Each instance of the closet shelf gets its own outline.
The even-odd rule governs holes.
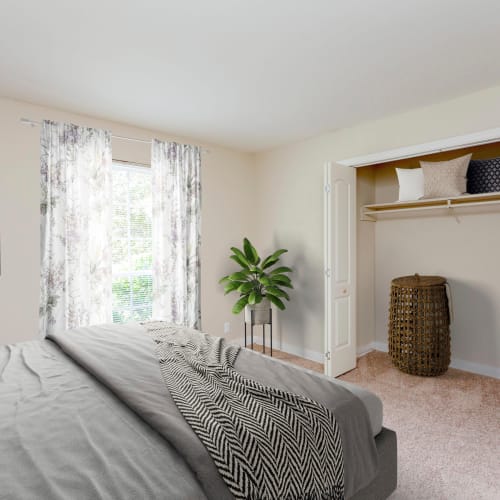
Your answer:
[[[471,207],[485,207],[497,205],[500,209],[500,192],[491,192],[493,193],[475,194],[468,194],[455,197],[426,199],[413,201],[376,204],[366,205],[362,207],[362,220],[376,221],[380,216],[392,214],[402,214],[412,212],[419,212],[443,209],[451,209]]]

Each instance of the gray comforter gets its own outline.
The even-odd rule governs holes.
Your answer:
[[[80,329],[54,336],[49,340],[0,347],[0,499],[202,499],[227,499],[231,496],[206,450],[179,412],[164,385],[151,340],[140,325],[107,325]],[[243,349],[234,365],[238,371],[263,383],[310,397],[333,410],[341,430],[345,467],[345,489],[347,497],[370,482],[376,473],[377,455],[366,410],[362,403],[348,391],[327,379]]]

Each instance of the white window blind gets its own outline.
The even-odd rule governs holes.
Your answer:
[[[132,166],[119,163],[113,163],[113,230],[112,241],[113,263],[112,271],[113,275],[113,322],[118,323],[129,321],[139,321],[151,319],[152,310],[152,187],[151,170],[146,167]]]

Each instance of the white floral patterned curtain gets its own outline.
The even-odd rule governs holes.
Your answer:
[[[201,189],[200,176],[201,152],[199,147],[168,142],[153,140],[152,148],[153,217],[153,318],[193,328],[201,328],[200,297],[200,219]]]
[[[110,322],[112,318],[111,231],[112,210],[111,195],[111,170],[112,166],[111,134],[107,131],[48,121],[44,121],[41,130],[41,277],[40,334],[42,338],[52,332],[86,325]]]

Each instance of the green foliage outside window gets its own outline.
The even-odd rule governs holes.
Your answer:
[[[120,166],[113,169],[113,224],[112,243],[113,265],[113,322],[142,321],[151,319],[152,311],[152,277],[151,273],[152,265],[152,236],[151,232],[152,206],[152,196],[151,175],[148,169],[142,170]]]

